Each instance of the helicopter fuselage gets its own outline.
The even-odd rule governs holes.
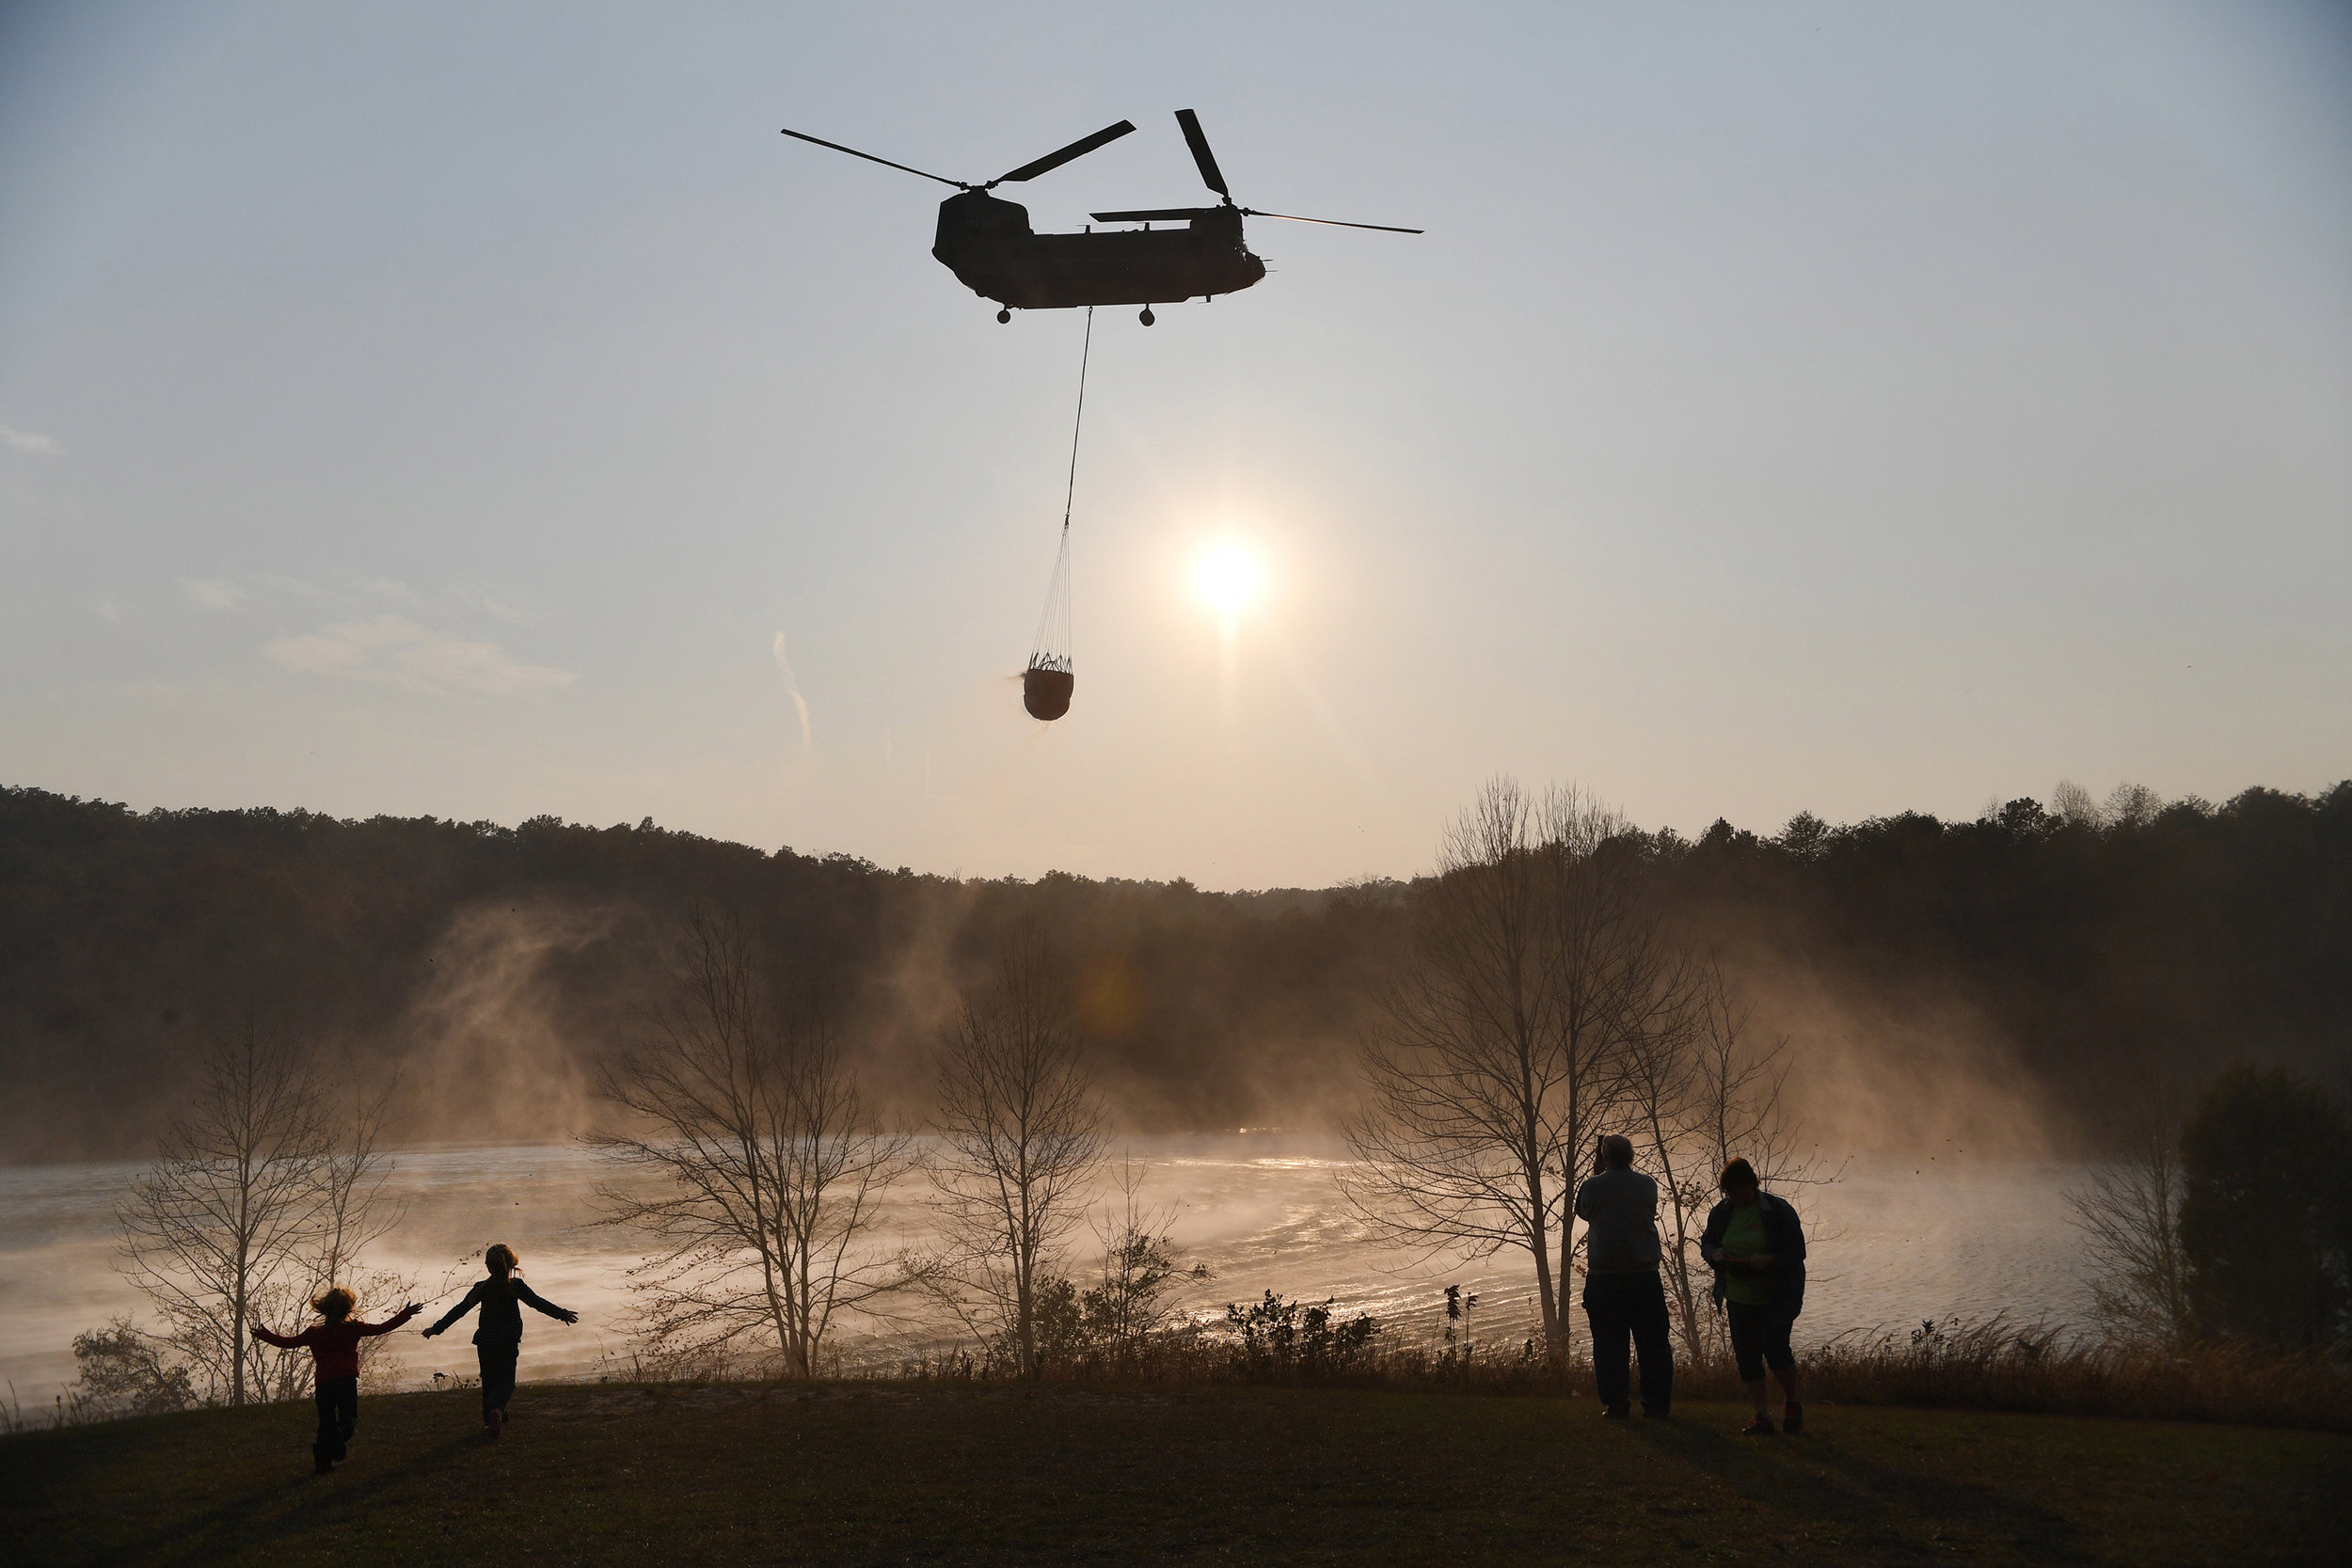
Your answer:
[[[1247,249],[1238,209],[1203,209],[1182,228],[1039,234],[1031,230],[1025,207],[971,189],[941,202],[933,256],[977,293],[1014,309],[1173,303],[1247,289],[1265,277],[1264,262]]]

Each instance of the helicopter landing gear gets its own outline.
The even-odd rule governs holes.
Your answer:
[[[1150,307],[1146,306],[1139,314],[1139,323],[1147,327],[1153,325],[1156,319],[1154,314]]]
[[[994,319],[1000,324],[1009,324],[1011,318],[1011,314],[1009,308],[999,309]]]

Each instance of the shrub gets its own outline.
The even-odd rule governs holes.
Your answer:
[[[2344,1338],[2352,1317],[2352,1184],[2344,1171],[2352,1147],[2352,1121],[2328,1093],[2283,1071],[2241,1068],[2221,1075],[2202,1096],[2182,1136],[2184,1188],[2179,1222],[2192,1323],[2204,1335],[2253,1339],[2290,1349],[2313,1349]]]
[[[1365,1364],[1379,1330],[1377,1321],[1361,1312],[1344,1322],[1334,1316],[1332,1299],[1316,1306],[1284,1299],[1268,1290],[1261,1302],[1245,1308],[1230,1303],[1226,1309],[1226,1325],[1233,1337],[1231,1353],[1233,1369],[1245,1381],[1312,1381],[1356,1371]]]
[[[165,1343],[137,1330],[127,1317],[117,1317],[100,1328],[78,1334],[72,1344],[78,1376],[59,1413],[62,1418],[93,1419],[164,1413],[190,1408],[199,1403],[188,1367],[168,1360]]]

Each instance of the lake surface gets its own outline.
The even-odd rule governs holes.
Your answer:
[[[1810,1281],[1800,1345],[1855,1329],[1902,1329],[1931,1316],[2082,1323],[2090,1300],[2063,1194],[2086,1174],[2077,1164],[1971,1162],[1950,1150],[1919,1164],[1855,1161],[1836,1183],[1788,1192],[1808,1224]],[[1522,1254],[1466,1262],[1454,1256],[1428,1259],[1378,1246],[1334,1185],[1348,1159],[1334,1139],[1279,1132],[1139,1139],[1130,1145],[1146,1204],[1174,1207],[1173,1238],[1185,1264],[1206,1263],[1213,1277],[1184,1283],[1178,1305],[1206,1314],[1269,1291],[1371,1312],[1408,1337],[1434,1337],[1441,1319],[1441,1287],[1455,1283],[1482,1297],[1471,1325],[1478,1340],[1517,1343],[1534,1323],[1532,1272]],[[612,1174],[582,1149],[560,1146],[421,1149],[398,1153],[389,1190],[408,1207],[400,1226],[371,1252],[370,1262],[418,1277],[420,1297],[444,1310],[481,1272],[478,1256],[488,1242],[506,1241],[522,1258],[524,1275],[542,1295],[583,1314],[571,1329],[527,1313],[523,1378],[595,1377],[628,1361],[628,1271],[644,1252],[632,1232],[596,1227],[595,1187]],[[114,1208],[140,1168],[131,1164],[0,1168],[0,1371],[28,1416],[72,1378],[72,1338],[115,1314],[143,1314],[143,1299],[116,1271]],[[430,1342],[409,1333],[393,1338],[399,1366],[413,1377],[473,1370],[464,1327]],[[928,1229],[921,1181],[900,1186],[884,1214],[891,1240],[919,1243]],[[840,1343],[850,1354],[886,1355],[891,1342],[852,1331]],[[1077,1270],[1091,1241],[1079,1231]]]

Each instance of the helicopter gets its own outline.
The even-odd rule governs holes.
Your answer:
[[[1012,310],[1141,304],[1140,324],[1154,324],[1153,305],[1228,293],[1251,287],[1266,276],[1264,262],[1246,247],[1243,218],[1264,217],[1418,235],[1421,230],[1263,212],[1236,205],[1193,109],[1174,113],[1204,183],[1222,199],[1215,206],[1094,213],[1099,223],[1143,223],[1144,229],[1072,234],[1033,232],[1025,207],[989,194],[997,186],[1026,182],[1136,130],[1124,119],[981,184],[949,179],[787,128],[783,135],[959,188],[959,194],[942,200],[932,255],[977,294],[999,302],[998,323],[1009,323]],[[1151,224],[1183,222],[1183,229],[1152,230]]]

